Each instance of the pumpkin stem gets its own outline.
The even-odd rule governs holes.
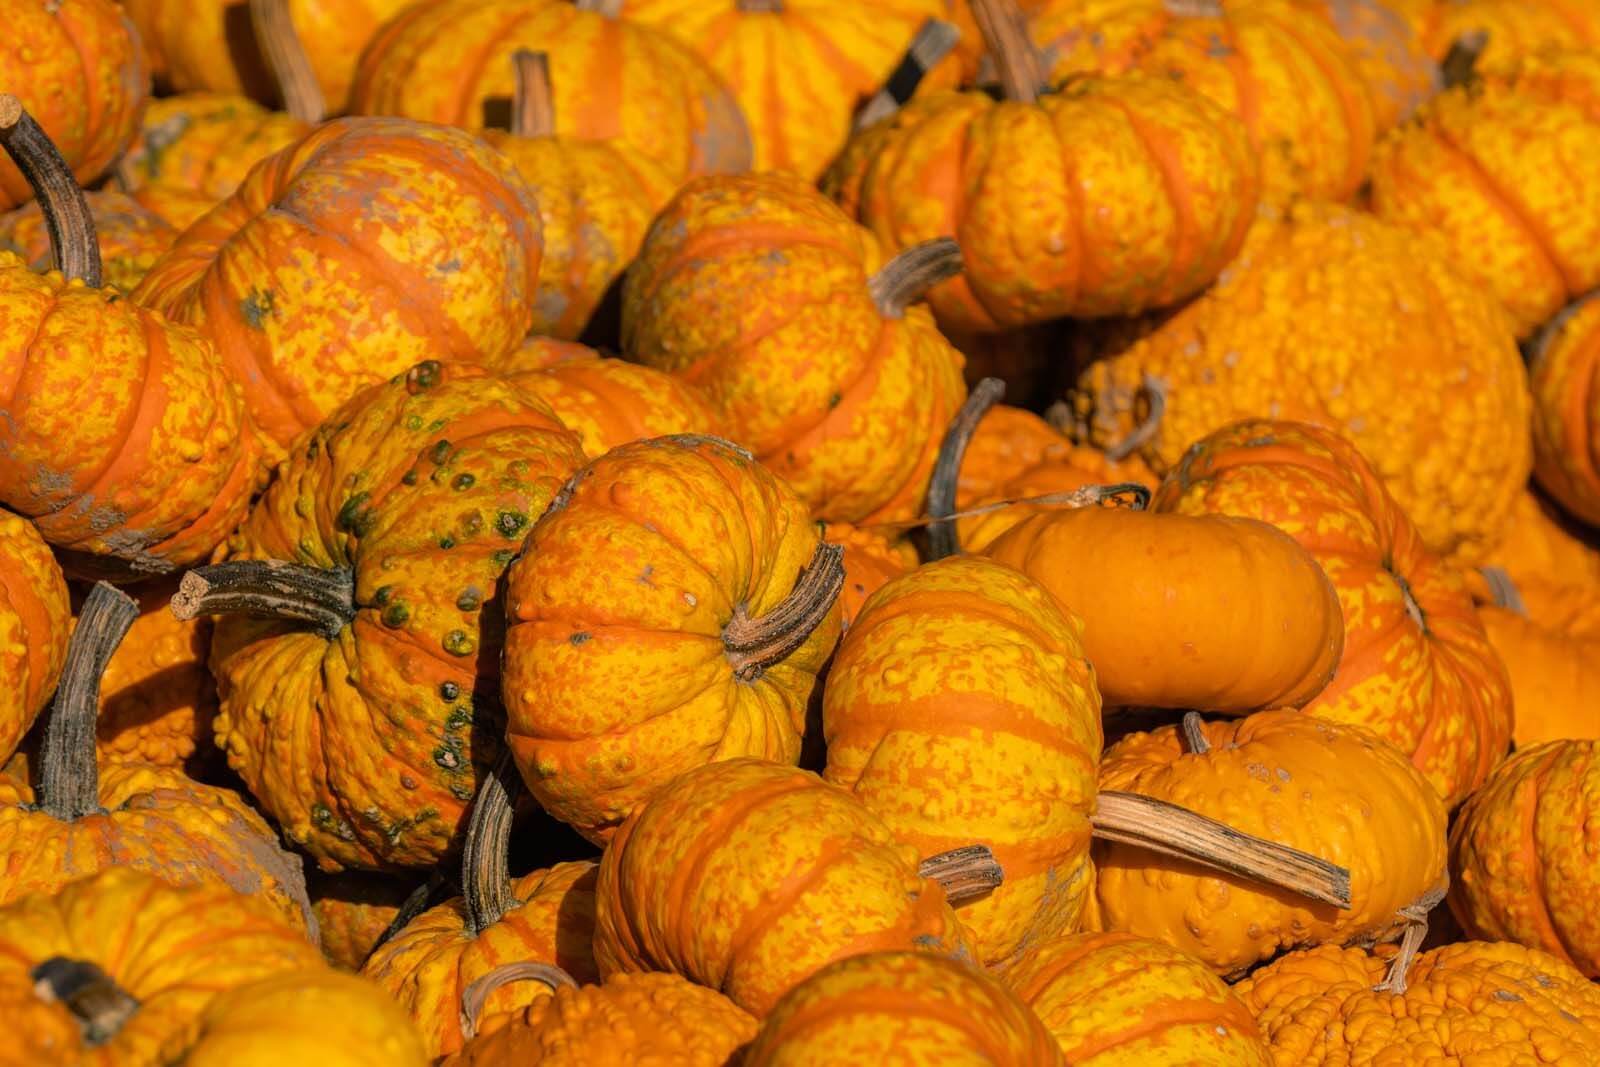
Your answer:
[[[511,132],[519,138],[541,138],[553,136],[555,129],[555,113],[548,57],[545,52],[520,49],[513,54],[515,89],[512,103]]]
[[[310,622],[323,637],[334,638],[356,617],[354,578],[349,570],[312,568],[280,560],[239,560],[204,566],[185,573],[171,601],[171,610],[179,620],[189,620],[202,615],[241,614],[265,618]]]
[[[574,0],[574,5],[578,10],[602,15],[607,18],[615,19],[620,17],[624,4],[624,0]]]
[[[905,54],[879,90],[857,111],[853,128],[858,131],[872,125],[894,113],[911,99],[927,72],[952,51],[960,38],[960,30],[949,22],[931,18],[924,22],[912,40]]]
[[[490,774],[483,779],[475,799],[462,854],[462,888],[470,934],[476,936],[496,923],[517,904],[508,870],[508,856],[514,813],[514,802],[522,788],[521,780],[513,765],[509,751],[503,751]]]
[[[1489,588],[1491,601],[1495,606],[1506,609],[1527,618],[1527,609],[1516,583],[1503,568],[1496,566],[1487,566],[1480,569],[1480,574]]]
[[[961,552],[956,524],[949,518],[955,514],[960,470],[967,449],[982,419],[1004,396],[1006,386],[1002,379],[987,377],[976,384],[952,421],[941,443],[930,479],[925,506],[926,515],[935,521],[927,527],[929,562],[942,559]]]
[[[1026,17],[1015,0],[971,0],[970,8],[994,63],[1006,99],[1023,104],[1033,104],[1048,83],[1042,57],[1029,36]]]
[[[326,116],[326,103],[309,57],[294,27],[287,0],[249,0],[248,7],[255,38],[283,98],[286,110],[291,116],[311,124],[321,123]]]
[[[1477,79],[1477,63],[1489,41],[1488,31],[1481,29],[1475,29],[1462,34],[1454,40],[1440,63],[1441,82],[1445,90],[1466,85]]]
[[[97,582],[84,601],[69,646],[41,749],[40,806],[45,813],[66,823],[100,810],[95,738],[102,677],[107,665],[138,614],[138,606],[127,594],[103,581]]]
[[[1163,380],[1146,373],[1142,377],[1140,393],[1146,398],[1147,411],[1143,420],[1122,440],[1108,446],[1104,453],[1107,459],[1116,462],[1121,462],[1141,449],[1153,439],[1160,429],[1167,399],[1167,389]]]
[[[76,1020],[85,1044],[93,1049],[115,1037],[126,1022],[140,1007],[139,1001],[121,987],[94,962],[53,955],[30,970],[34,996],[45,1003],[62,1003]]]
[[[94,221],[84,194],[71,169],[47,135],[14,95],[0,92],[0,143],[37,196],[44,219],[55,266],[66,278],[80,280],[87,286],[98,289],[102,284],[102,268]]]
[[[489,997],[501,987],[520,981],[530,980],[542,982],[554,992],[562,988],[577,988],[577,983],[569,974],[557,966],[531,961],[521,961],[502,965],[484,974],[469,984],[462,992],[459,1013],[460,1028],[465,1039],[469,1041],[475,1037],[481,1012]]]
[[[1180,728],[1185,745],[1191,754],[1203,755],[1211,751],[1211,745],[1205,735],[1203,728],[1204,722],[1199,713],[1190,710],[1183,715]]]
[[[742,13],[750,14],[757,13],[766,13],[781,14],[784,10],[784,0],[737,0],[736,7]]]
[[[1142,847],[1156,853],[1282,889],[1344,909],[1351,907],[1350,870],[1294,848],[1250,835],[1202,815],[1158,799],[1121,791],[1100,791],[1092,821],[1093,833],[1096,838]]]
[[[950,904],[956,906],[986,895],[1003,884],[1004,873],[988,845],[974,844],[927,857],[919,865],[919,875],[940,883]]]
[[[1169,16],[1184,18],[1220,18],[1224,16],[1223,6],[1220,0],[1164,0],[1163,7]]]
[[[736,608],[732,619],[723,629],[723,642],[726,656],[739,680],[749,682],[759,678],[766,668],[780,662],[802,645],[823,621],[833,607],[844,584],[843,546],[819,541],[811,560],[798,577],[789,595],[769,612],[757,618],[750,618],[743,603]]]
[[[1406,991],[1409,970],[1429,930],[1428,915],[1445,897],[1448,887],[1448,873],[1444,883],[1430,890],[1412,904],[1397,910],[1397,915],[1407,922],[1397,954],[1391,962],[1383,981],[1374,986],[1374,990],[1399,995]]]
[[[964,266],[959,245],[951,238],[943,237],[913,245],[894,257],[868,280],[870,298],[885,318],[900,319],[908,306],[919,299],[933,286],[961,272]]]

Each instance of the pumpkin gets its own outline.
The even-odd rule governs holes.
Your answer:
[[[753,151],[746,122],[729,88],[692,51],[664,33],[616,16],[616,0],[577,0],[572,4],[532,0],[420,0],[381,28],[362,55],[351,97],[352,111],[365,114],[393,114],[475,130],[505,126],[514,89],[512,54],[521,48],[550,56],[554,132],[566,139],[618,141],[657,164],[675,183],[700,174],[747,171]]]
[[[1383,133],[1411,117],[1418,106],[1438,90],[1440,79],[1439,69],[1430,55],[1418,29],[1397,10],[1392,0],[1290,0],[1294,7],[1323,19],[1339,35],[1367,86],[1377,131]],[[1282,0],[1250,0],[1257,6],[1281,5]]]
[[[827,748],[826,780],[849,790],[902,840],[929,856],[979,841],[990,847],[1006,878],[991,894],[958,907],[958,915],[974,936],[980,962],[994,966],[1036,942],[1074,930],[1094,880],[1088,854],[1101,733],[1095,674],[1083,657],[1083,624],[1057,607],[1047,591],[1013,570],[980,558],[949,558],[893,579],[871,597],[835,655],[824,694],[823,725]]]
[[[867,599],[887,582],[915,568],[918,562],[916,552],[906,540],[895,540],[870,528],[856,527],[840,523],[823,523],[821,533],[822,541],[840,546],[842,552],[840,557],[845,576],[839,599],[841,631],[845,631],[860,612]]]
[[[1535,478],[1564,510],[1591,526],[1600,525],[1600,421],[1595,414],[1600,408],[1600,390],[1592,385],[1600,355],[1600,304],[1593,293],[1570,306],[1535,339],[1531,350],[1530,367],[1533,398],[1532,430]]]
[[[1486,69],[1499,69],[1512,65],[1524,57],[1546,51],[1591,48],[1600,45],[1600,20],[1586,0],[1430,0],[1417,18],[1427,49],[1436,57],[1444,57],[1456,43],[1471,34],[1485,35],[1478,65]],[[1403,0],[1407,4],[1421,7],[1420,0]]]
[[[1505,761],[1461,809],[1450,834],[1451,910],[1471,937],[1489,941],[1513,941],[1560,958],[1591,978],[1600,977],[1600,921],[1593,906],[1600,889],[1600,861],[1592,847],[1594,798],[1600,795],[1600,739],[1555,740],[1522,749]]]
[[[542,808],[594,842],[605,842],[629,813],[663,783],[693,766],[736,756],[759,756],[793,764],[798,759],[806,702],[839,635],[837,597],[842,581],[837,548],[823,545],[799,498],[746,453],[714,438],[679,436],[642,441],[611,450],[578,473],[532,530],[507,575],[502,689],[508,717],[507,739],[523,777]]]
[[[353,398],[299,444],[228,545],[230,562],[190,571],[173,603],[183,617],[218,613],[210,658],[222,702],[215,729],[231,765],[287,836],[326,869],[431,867],[452,848],[483,768],[492,765],[499,745],[495,670],[500,637],[498,583],[524,533],[583,459],[578,442],[544,405],[512,384],[473,368],[428,361]]]
[[[1239,419],[1269,417],[1318,423],[1347,435],[1378,470],[1431,549],[1471,563],[1497,541],[1530,469],[1527,380],[1505,314],[1443,259],[1404,231],[1353,210],[1305,202],[1278,219],[1264,218],[1221,283],[1132,345],[1089,367],[1079,379],[1073,404],[1091,442],[1105,448],[1123,441],[1145,420],[1159,391],[1163,413],[1136,452],[1161,474],[1176,465],[1191,442]],[[1407,397],[1404,411],[1397,414],[1395,397]]]
[[[414,888],[396,877],[364,871],[348,871],[326,876],[313,870],[308,879],[308,889],[318,927],[320,947],[327,960],[336,967],[350,971],[359,971],[374,948],[412,900]]]
[[[911,306],[933,282],[960,268],[960,252],[947,241],[931,242],[883,264],[878,243],[802,181],[785,175],[705,178],[686,185],[655,220],[623,288],[623,348],[637,361],[682,375],[705,391],[729,434],[796,490],[818,518],[864,525],[912,518],[919,513],[940,435],[964,397],[960,356],[938,332],[927,309]]]
[[[233,194],[256,163],[301,140],[310,131],[310,124],[283,113],[270,110],[245,97],[226,93],[193,92],[152,100],[144,112],[138,135],[117,163],[116,176],[121,189],[137,196],[152,188],[185,190],[213,204]],[[182,230],[189,222],[173,224]]]
[[[988,1064],[998,1067],[1050,1067],[1067,1063],[1040,1020],[998,981],[962,963],[914,952],[882,951],[848,957],[825,967],[789,992],[772,1011],[740,1063],[745,1067],[779,1067],[835,1061],[836,1056],[893,1067],[916,1067],[925,1063]]]
[[[1078,1067],[1108,1067],[1162,1062],[1204,1064],[1219,1067],[1265,1067],[1272,1061],[1251,1014],[1223,981],[1204,965],[1163,942],[1123,933],[1084,933],[1050,938],[1029,946],[1001,975],[1003,982],[1036,1013],[1057,1040],[1066,1062]]]
[[[124,292],[132,291],[151,265],[172,243],[178,233],[175,228],[125,194],[109,190],[85,193],[100,249],[105,284]],[[43,212],[38,202],[31,202],[0,217],[0,249],[17,255],[36,271],[50,270],[53,265],[53,253]]]
[[[1510,608],[1487,604],[1478,606],[1478,615],[1491,645],[1508,671],[1515,712],[1512,739],[1518,750],[1547,741],[1569,738],[1600,738],[1600,717],[1595,713],[1600,696],[1600,625],[1573,632],[1558,625],[1546,625]],[[1585,588],[1581,595],[1592,603],[1593,592]]]
[[[1541,592],[1568,586],[1600,590],[1600,550],[1584,539],[1584,533],[1541,495],[1530,489],[1517,496],[1512,506],[1512,517],[1500,542],[1484,559],[1484,566],[1498,568],[1519,588],[1537,589]]]
[[[0,88],[15,94],[20,106],[33,115],[46,136],[55,143],[73,177],[86,184],[100,177],[133,137],[150,87],[137,34],[119,6],[111,0],[18,0],[7,7],[7,32],[10,43],[0,59]],[[37,191],[12,159],[0,158],[0,212],[30,200]]]
[[[1235,424],[1196,443],[1154,497],[1154,509],[1196,515],[1238,515],[1274,523],[1308,550],[1332,581],[1344,616],[1344,652],[1332,681],[1304,710],[1321,718],[1366,726],[1407,754],[1452,808],[1478,786],[1506,751],[1512,724],[1511,691],[1505,669],[1489,644],[1459,574],[1423,546],[1419,534],[1356,447],[1329,431],[1304,424],[1260,420]]]
[[[0,709],[0,758],[9,759],[56,688],[64,663],[71,626],[66,583],[54,558],[31,522],[0,509],[0,671],[7,680]]]

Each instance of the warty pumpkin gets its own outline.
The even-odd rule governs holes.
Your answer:
[[[413,897],[416,888],[396,876],[366,871],[347,871],[327,876],[314,869],[308,873],[308,891],[317,921],[319,946],[329,963],[342,970],[359,971],[375,947]]]
[[[1406,8],[1421,8],[1413,15],[1429,53],[1442,60],[1456,43],[1474,33],[1484,36],[1477,65],[1486,70],[1504,69],[1529,56],[1548,51],[1590,49],[1600,44],[1600,18],[1584,0],[1402,0]]]
[[[177,229],[127,195],[110,190],[85,193],[101,256],[103,280],[106,285],[125,293],[133,289],[156,259],[170,247],[177,235]],[[52,269],[54,256],[47,225],[41,206],[34,200],[0,217],[0,249],[15,254],[37,272]]]
[[[532,794],[545,810],[594,842],[606,842],[624,818],[666,781],[697,765],[738,756],[758,756],[793,764],[799,754],[806,702],[839,635],[837,596],[843,581],[837,547],[824,545],[796,495],[746,453],[718,439],[682,435],[643,441],[613,449],[578,472],[528,534],[521,554],[507,573],[502,689],[508,717],[507,740]]]
[[[820,528],[823,542],[838,545],[842,550],[840,559],[844,572],[844,583],[839,595],[841,631],[846,631],[868,598],[890,580],[916,568],[918,560],[916,551],[906,539],[895,539],[871,528],[858,527],[840,523],[823,523]]]
[[[67,586],[59,566],[31,522],[0,508],[0,673],[8,682],[0,691],[0,757],[9,760],[56,688],[64,664],[71,625]]]
[[[1420,104],[1437,92],[1441,80],[1439,68],[1430,54],[1418,28],[1388,0],[1288,0],[1295,9],[1312,14],[1327,22],[1348,48],[1350,56],[1366,84],[1373,109],[1376,131],[1381,134],[1408,119]],[[1282,6],[1284,0],[1249,0],[1255,7]]]
[[[1539,485],[1572,515],[1591,526],[1600,526],[1600,388],[1595,385],[1595,369],[1600,361],[1600,294],[1590,294],[1567,308],[1547,325],[1530,347],[1530,369],[1533,399],[1532,426],[1534,473]]]

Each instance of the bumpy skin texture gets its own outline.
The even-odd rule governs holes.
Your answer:
[[[595,928],[595,863],[581,860],[533,872],[513,882],[513,896],[519,902],[497,922],[475,934],[468,928],[465,902],[459,897],[424,912],[376,951],[360,972],[383,987],[405,1008],[421,1034],[431,1059],[461,1050],[465,1039],[460,1028],[461,994],[471,982],[499,966],[528,960],[556,965],[582,984],[596,982],[598,976],[591,944]],[[552,994],[548,986],[535,980],[505,984],[490,995],[478,1017],[480,1034],[506,1024],[511,1014]]]
[[[1600,161],[1600,53],[1574,52],[1532,56],[1502,74],[1491,74],[1434,98],[1415,120],[1387,139],[1374,157],[1371,204],[1379,217],[1436,239],[1467,276],[1500,299],[1513,318],[1519,337],[1531,334],[1566,303],[1600,283],[1600,181],[1587,178]]]
[[[820,519],[864,524],[909,519],[920,513],[939,442],[965,395],[960,356],[939,333],[927,308],[914,306],[893,318],[874,304],[867,281],[885,262],[875,239],[800,180],[782,174],[701,179],[686,186],[657,218],[624,285],[623,348],[642,363],[681,374],[706,392],[732,437],[793,486]]]
[[[915,568],[918,563],[917,554],[909,542],[904,540],[892,541],[881,532],[840,523],[823,523],[822,540],[839,545],[843,548],[842,564],[845,570],[845,583],[839,595],[841,629],[847,630],[869,597],[890,580]]]
[[[1354,211],[1330,205],[1301,204],[1282,221],[1264,219],[1218,285],[1144,338],[1082,374],[1075,400],[1095,444],[1122,441],[1142,415],[1141,388],[1144,374],[1163,381],[1167,403],[1158,431],[1141,453],[1158,472],[1175,466],[1191,442],[1238,419],[1263,417],[1295,419],[1334,428],[1350,438],[1379,470],[1431,548],[1472,563],[1495,542],[1530,469],[1527,379],[1504,311],[1410,233]]]
[[[1099,694],[1081,643],[1082,622],[1059,609],[1044,589],[1015,571],[980,558],[951,557],[894,580],[873,595],[836,653],[824,694],[823,724],[827,747],[826,779],[849,790],[924,857],[978,842],[990,846],[1006,877],[1001,887],[957,909],[976,939],[980,961],[989,966],[1009,959],[1038,941],[1074,930],[1094,879],[1088,856],[1099,752],[1102,746]]]
[[[1153,508],[1190,514],[1237,514],[1272,522],[1302,544],[1321,565],[1337,592],[1344,620],[1344,651],[1332,683],[1303,710],[1323,718],[1366,726],[1407,754],[1452,808],[1481,783],[1507,750],[1513,720],[1510,679],[1487,639],[1460,574],[1423,546],[1418,532],[1359,452],[1336,434],[1309,425],[1261,420],[1236,424],[1196,443],[1157,493]]]
[[[1406,922],[1395,913],[1445,885],[1446,811],[1435,793],[1402,754],[1368,731],[1285,710],[1203,725],[1210,752],[1189,753],[1176,726],[1130,735],[1108,749],[1101,766],[1100,789],[1135,792],[1177,804],[1236,828],[1328,859],[1350,868],[1352,908],[1343,910],[1158,856],[1138,847],[1099,842],[1093,852],[1098,874],[1090,929],[1122,930],[1167,942],[1224,974],[1235,974],[1284,950],[1313,944],[1390,939]]]
[[[843,1062],[880,1064],[889,1067],[1051,1067],[1066,1063],[1049,1032],[1032,1012],[995,979],[962,963],[913,952],[889,951],[854,956],[822,969],[783,998],[763,1023],[761,1031],[741,1062],[744,1067],[816,1067]]]
[[[71,623],[67,586],[59,565],[31,522],[0,509],[0,673],[8,682],[0,691],[0,763],[10,757],[54,691],[64,663]]]
[[[1460,36],[1475,31],[1487,32],[1488,40],[1476,66],[1478,70],[1503,69],[1530,55],[1557,50],[1576,50],[1600,45],[1600,20],[1594,7],[1585,0],[1389,0],[1397,6],[1420,9],[1413,18],[1419,25],[1429,52],[1441,59]]]
[[[101,175],[134,136],[150,83],[134,28],[114,0],[18,0],[6,8],[6,43],[0,50],[0,84],[14,94],[52,140],[81,184],[89,184]],[[8,155],[0,159],[0,212],[32,199],[33,191]]]
[[[464,366],[446,367],[430,361],[357,397],[298,445],[228,547],[234,558],[272,559],[354,571],[356,618],[332,641],[298,623],[227,616],[217,622],[210,659],[223,703],[216,722],[218,743],[264,809],[325,869],[430,867],[451,849],[479,778],[499,749],[495,678],[500,632],[496,589],[522,537],[583,459],[579,443],[543,404],[504,380]]]
[[[1563,959],[1591,978],[1600,977],[1600,916],[1595,907],[1600,884],[1600,740],[1558,740],[1521,750],[1502,764],[1488,782],[1462,807],[1451,833],[1451,910],[1473,938],[1514,941]]]
[[[508,1064],[536,1063],[543,1067],[722,1067],[738,1060],[733,1054],[756,1035],[757,1021],[719,993],[672,974],[655,973],[613,975],[604,985],[558,989],[553,996],[539,999],[510,1024],[476,1038],[445,1063],[445,1067],[501,1067]]]
[[[352,95],[352,110],[366,114],[395,114],[477,130],[505,123],[493,117],[513,95],[513,53],[519,49],[545,52],[549,58],[557,135],[585,140],[617,140],[656,163],[676,182],[701,174],[745,171],[751,166],[752,148],[745,120],[730,90],[693,52],[670,37],[636,22],[545,0],[422,0],[385,25],[364,51]]]
[[[0,1057],[5,1064],[69,1063],[82,1067],[159,1067],[179,1060],[200,1029],[200,1016],[219,994],[275,974],[320,966],[320,956],[302,934],[239,894],[216,885],[175,887],[150,874],[116,867],[69,884],[53,895],[33,893],[0,908],[0,1010],[19,1041]],[[75,1019],[61,1002],[47,1003],[35,996],[31,969],[55,955],[94,963],[140,1004],[112,1039],[92,1049],[84,1044]]]
[[[1221,979],[1199,962],[1164,943],[1123,933],[1088,933],[1055,938],[1034,946],[1001,973],[1004,983],[1037,1014],[1057,1040],[1067,1062],[1077,1067],[1184,1067],[1203,1063],[1215,1067],[1265,1067],[1272,1061],[1251,1014]]]
[[[1420,104],[1438,90],[1441,76],[1418,31],[1389,0],[1290,0],[1294,8],[1324,18],[1349,48],[1352,60],[1367,85],[1377,131],[1381,134],[1409,118]],[[1248,0],[1255,6],[1283,6],[1283,0]]]
[[[281,112],[272,111],[244,97],[225,93],[194,92],[153,100],[144,111],[138,135],[118,163],[118,182],[128,191],[170,187],[191,191],[216,202],[231,195],[257,162],[299,141],[311,129],[306,123]]]
[[[1592,295],[1577,302],[1550,323],[1533,345],[1531,364],[1533,401],[1532,428],[1535,476],[1540,484],[1565,510],[1590,525],[1600,525],[1600,387],[1596,369],[1600,367],[1600,300]]]
[[[328,962],[341,969],[359,972],[379,938],[388,927],[416,886],[400,878],[369,872],[353,871],[318,877],[314,870],[308,886],[319,933],[319,944]]]
[[[246,401],[264,435],[281,449],[358,391],[423,359],[480,360],[514,348],[528,329],[543,243],[537,209],[529,190],[505,158],[464,132],[398,119],[342,119],[324,125],[250,172],[238,191],[184,233],[173,249],[150,270],[134,297],[197,329],[215,343],[224,361],[245,386]]]
[[[806,704],[840,631],[836,603],[800,645],[750,678],[739,678],[723,634],[738,612],[754,620],[772,611],[789,596],[820,543],[818,530],[793,492],[746,454],[715,438],[658,438],[616,448],[582,470],[530,533],[520,556],[507,573],[503,696],[508,716],[507,739],[523,778],[543,808],[595,842],[607,841],[620,822],[664,782],[695,766],[739,755],[793,763],[798,759]]]
[[[1490,643],[1506,666],[1514,699],[1515,719],[1512,738],[1518,750],[1546,741],[1568,738],[1600,738],[1600,652],[1600,632],[1571,633],[1558,626],[1546,625],[1503,608],[1483,604],[1477,609]],[[1594,596],[1593,590],[1581,591],[1586,600]]]
[[[832,961],[864,952],[914,949],[971,961],[973,944],[938,884],[918,874],[918,850],[897,840],[888,825],[848,794],[806,771],[741,757],[691,770],[661,788],[621,826],[600,862],[594,951],[602,975],[658,970],[676,973],[726,994],[735,1004],[759,1017],[766,1014],[784,993]]]
[[[0,383],[0,407],[10,415],[0,429],[0,503],[33,519],[47,542],[78,555],[110,557],[109,563],[155,574],[205,558],[242,518],[255,483],[259,444],[246,415],[239,385],[228,376],[211,346],[189,329],[175,326],[111,289],[95,290],[52,273],[39,276],[14,256],[0,252]]]
[[[1500,1067],[1575,1067],[1600,1061],[1600,989],[1560,960],[1513,944],[1470,942],[1444,946],[1420,956],[1409,972],[1409,989],[1400,996],[1371,988],[1384,977],[1386,962],[1359,949],[1328,946],[1290,954],[1260,970],[1235,987],[1267,1037],[1277,1067],[1404,1067],[1415,1064],[1467,1064]]]
[[[93,221],[102,262],[104,283],[123,292],[132,291],[156,259],[170,247],[177,235],[175,228],[125,194],[110,190],[85,193]],[[20,256],[35,270],[43,271],[52,268],[54,258],[42,212],[35,200],[0,217],[0,248]]]

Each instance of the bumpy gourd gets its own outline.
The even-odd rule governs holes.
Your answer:
[[[359,971],[382,935],[386,932],[417,887],[397,876],[363,871],[348,871],[328,876],[312,870],[308,879],[308,889],[318,928],[319,944],[328,962],[343,970]]]
[[[85,193],[94,224],[96,238],[100,248],[104,283],[122,292],[131,292],[157,258],[172,245],[178,230],[125,194],[110,190]],[[0,217],[0,248],[20,256],[33,270],[46,271],[54,265],[47,223],[37,202],[31,202]]]
[[[299,141],[310,131],[310,124],[283,113],[272,111],[247,98],[225,93],[189,92],[153,100],[143,113],[139,133],[117,164],[117,182],[125,190],[136,194],[151,187],[178,188],[215,202],[232,195],[256,163]]]
[[[0,756],[9,759],[55,690],[64,663],[71,626],[67,585],[58,564],[32,523],[9,512],[0,509],[0,670],[9,683],[0,691]]]
[[[1590,525],[1600,525],[1600,387],[1596,387],[1596,367],[1600,365],[1600,301],[1592,295],[1579,300],[1551,322],[1533,342],[1531,352],[1531,380],[1533,396],[1532,429],[1535,478],[1543,488],[1569,513]]]

